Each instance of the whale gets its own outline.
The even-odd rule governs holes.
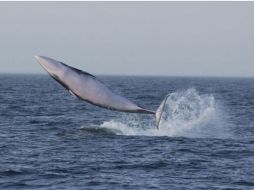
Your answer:
[[[110,87],[107,86],[95,76],[89,73],[70,66],[60,61],[44,56],[36,55],[35,57],[37,61],[46,71],[49,75],[66,89],[72,95],[79,99],[99,107],[111,110],[119,111],[121,112],[136,113],[151,114],[155,115],[155,124],[157,129],[159,129],[159,125],[165,105],[168,96],[165,97],[156,111],[149,110],[137,104],[113,91]]]

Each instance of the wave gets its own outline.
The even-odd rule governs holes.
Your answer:
[[[145,118],[138,114],[123,114],[122,118],[103,122],[102,124],[93,129],[84,127],[82,128],[84,129],[97,132],[100,131],[101,133],[105,132],[109,134],[121,135],[140,136],[158,136],[181,137],[214,137],[218,138],[222,137],[222,124],[218,116],[219,110],[217,109],[214,96],[210,94],[203,94],[201,95],[193,88],[182,91],[171,93],[166,103],[159,130],[155,129],[155,122],[153,117]]]

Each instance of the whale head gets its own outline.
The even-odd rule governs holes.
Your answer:
[[[60,62],[50,58],[44,56],[40,56],[36,55],[35,57],[37,61],[51,76],[55,78],[60,78],[64,75],[66,70],[66,66]]]

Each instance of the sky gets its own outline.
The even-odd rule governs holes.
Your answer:
[[[168,76],[212,76],[235,77],[254,77],[254,2],[0,2],[0,73],[46,73],[36,62],[34,55],[42,55],[54,58],[72,66],[96,75],[145,75]]]

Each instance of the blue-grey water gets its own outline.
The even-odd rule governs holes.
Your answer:
[[[108,189],[206,189],[254,189],[254,79],[226,78],[192,78],[170,77],[130,77],[104,76],[98,77],[118,93],[127,97],[138,104],[149,109],[156,110],[164,96],[170,93],[163,119],[160,125],[160,130],[154,129],[154,119],[153,115],[133,114],[126,114],[102,109],[81,101],[73,97],[61,86],[47,75],[0,75],[0,189]]]

